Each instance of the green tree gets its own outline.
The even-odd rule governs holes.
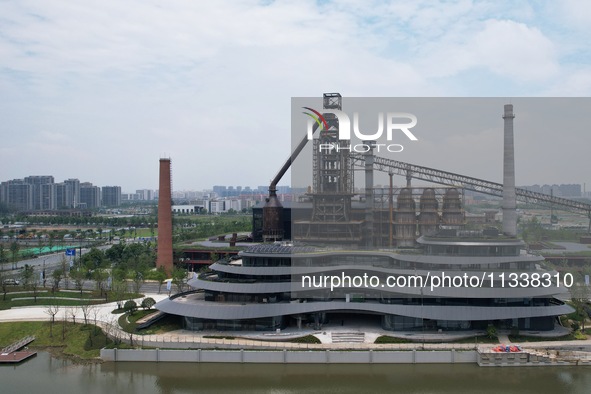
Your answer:
[[[132,278],[134,285],[134,289],[135,293],[139,293],[142,285],[145,282],[145,278],[149,270],[149,257],[144,254],[136,257],[131,258],[128,264],[131,272]]]
[[[127,292],[127,283],[119,279],[115,278],[114,277],[112,284],[112,294],[114,299],[117,304],[119,310],[123,309],[123,302],[125,298],[125,296]]]
[[[50,234],[48,232],[47,245],[49,248],[49,250],[50,254],[52,252],[55,245],[55,238],[54,240],[55,234]],[[55,233],[55,231],[53,232]]]
[[[12,269],[16,269],[17,268],[17,264],[20,247],[20,246],[17,241],[13,241],[10,245],[10,250],[12,257]]]
[[[33,282],[34,278],[34,271],[35,271],[34,267],[28,264],[24,264],[26,265],[21,269],[21,276],[22,284],[24,288],[28,289],[30,284]]]
[[[98,268],[105,268],[107,261],[105,255],[102,251],[94,247],[81,257],[82,263],[88,270],[95,270]]]
[[[6,251],[4,244],[5,243],[0,242],[0,263],[4,263],[7,260]]]
[[[79,290],[82,296],[83,286],[86,281],[87,277],[87,273],[83,268],[79,267],[76,268],[71,270],[70,271],[70,277],[74,282],[77,290]]]
[[[44,252],[44,247],[45,239],[44,234],[46,233],[39,233],[38,236],[37,240],[39,251],[40,254]]]
[[[126,301],[123,308],[125,312],[131,315],[132,314],[137,310],[137,303],[133,300],[129,300],[127,301]]]
[[[108,274],[103,268],[98,268],[93,271],[92,276],[93,280],[96,282],[97,290],[100,291],[100,294],[103,295],[104,287],[109,275]]]
[[[187,281],[187,270],[182,268],[176,267],[176,265],[173,269],[172,274],[172,284],[174,284],[177,288],[177,292],[180,293],[182,292],[185,285]]]
[[[5,282],[6,276],[3,270],[0,270],[0,286],[2,287],[3,295],[3,299],[5,302],[6,298],[7,288],[8,287],[6,283]]]
[[[58,288],[59,290],[59,285],[63,277],[64,273],[62,269],[60,268],[56,268],[52,273],[53,285],[53,289],[57,290]]]
[[[155,304],[156,303],[154,299],[150,297],[148,297],[143,299],[141,305],[144,310],[148,310],[152,308]]]
[[[154,279],[157,280],[158,284],[158,294],[162,293],[161,292],[161,288],[164,282],[167,278],[166,272],[164,266],[159,266],[156,271],[156,273]]]
[[[585,331],[585,324],[588,317],[587,308],[587,303],[590,297],[591,293],[589,286],[582,284],[577,283],[568,289],[571,295],[571,300],[572,304],[575,309],[575,314],[574,318],[580,322],[583,331]]]
[[[121,244],[115,244],[110,248],[106,250],[105,254],[108,259],[113,263],[117,265],[118,264],[120,264],[123,260],[123,254],[125,249],[125,245]]]
[[[53,337],[53,326],[55,321],[55,317],[59,311],[60,308],[56,301],[57,300],[51,300],[49,304],[49,305],[46,306],[45,313],[49,315],[51,319],[50,322],[50,337]]]
[[[62,255],[60,263],[60,268],[62,272],[65,284],[64,284],[67,289],[68,286],[68,279],[69,265],[65,257],[65,256]]]

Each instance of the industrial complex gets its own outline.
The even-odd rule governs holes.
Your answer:
[[[558,273],[544,268],[543,257],[526,253],[523,242],[517,237],[517,200],[555,204],[590,215],[591,205],[515,187],[513,132],[513,104],[505,105],[502,113],[504,135],[503,185],[483,180],[401,162],[376,156],[371,141],[363,143],[370,148],[361,153],[346,149],[351,140],[339,139],[339,118],[334,112],[342,110],[343,100],[339,93],[328,93],[323,96],[323,121],[314,125],[312,141],[304,137],[271,183],[266,204],[253,208],[253,237],[256,243],[231,258],[220,260],[188,281],[192,289],[159,302],[155,308],[170,314],[182,316],[189,330],[279,330],[289,327],[312,327],[319,330],[326,323],[346,325],[351,319],[361,319],[391,331],[485,329],[489,326],[545,331],[554,329],[559,317],[574,310],[556,297],[566,291],[563,279]],[[309,141],[313,145],[312,186],[303,197],[283,206],[277,197],[277,184]],[[502,197],[503,220],[501,230],[491,226],[467,227],[462,204],[464,190],[472,190]],[[159,251],[171,248],[173,240],[163,236],[160,228],[158,264],[170,268],[171,264]],[[374,187],[374,171],[387,172],[391,187]],[[357,166],[363,173],[365,184],[362,194],[355,191],[353,172]],[[160,204],[166,181],[170,182],[170,167],[163,168],[161,160]],[[391,179],[394,174],[406,176],[406,186],[394,190]],[[171,208],[159,204],[159,219],[169,221]],[[419,179],[438,184],[431,187],[413,187],[411,179]],[[321,149],[337,143],[342,149]]]

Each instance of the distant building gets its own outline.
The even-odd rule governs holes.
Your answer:
[[[2,182],[2,187],[0,191],[0,201],[19,211],[28,210],[55,209],[55,194],[53,186],[54,180],[54,176],[29,176],[22,179],[18,179]]]
[[[107,207],[117,207],[121,205],[121,186],[102,186],[102,206]]]
[[[199,205],[173,205],[172,208],[172,212],[176,214],[195,214],[204,213],[204,207]]]
[[[21,178],[0,183],[0,201],[6,204],[12,209],[19,211],[31,210],[34,209],[33,189],[33,185],[26,183]]]
[[[226,201],[224,200],[215,200],[213,201],[209,201],[209,212],[212,213],[217,214],[225,212],[225,205]]]
[[[57,186],[54,182],[40,185],[39,195],[40,203],[40,210],[57,210]]]
[[[85,182],[80,184],[80,203],[85,205],[87,209],[92,209],[100,207],[101,203],[101,191],[98,186],[94,186],[89,182]]]
[[[33,209],[37,210],[46,209],[56,209],[48,207],[47,201],[51,201],[51,196],[45,196],[49,198],[45,199],[42,194],[42,190],[43,186],[48,185],[54,184],[54,176],[29,176],[24,178],[24,182],[33,186]],[[45,191],[51,191],[51,188],[45,188]]]
[[[534,192],[561,197],[582,197],[582,188],[580,184],[561,184],[559,185],[555,184],[551,185],[545,184],[540,186],[536,184],[529,186],[522,186],[521,188]]]
[[[80,181],[77,179],[68,179],[64,181],[65,189],[65,207],[70,208],[77,208],[80,201]]]
[[[121,196],[121,201],[127,202],[132,201],[137,201],[141,200],[140,195],[141,194],[135,193],[122,193]]]
[[[154,192],[153,190],[145,189],[139,189],[141,190],[136,190],[136,194],[138,195],[138,199],[144,201],[150,201],[154,200]]]

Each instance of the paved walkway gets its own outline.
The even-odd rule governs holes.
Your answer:
[[[119,329],[117,320],[120,315],[111,313],[117,307],[116,303],[96,305],[98,324],[113,338],[117,338],[125,342],[144,346],[166,348],[226,348],[243,349],[256,348],[279,349],[350,349],[401,350],[418,349],[433,350],[450,349],[467,350],[475,348],[475,343],[432,343],[428,341],[441,340],[443,335],[450,339],[455,339],[454,335],[467,335],[473,338],[477,331],[465,333],[413,332],[405,333],[386,331],[373,327],[358,326],[353,330],[349,327],[343,327],[339,325],[334,327],[326,326],[320,331],[308,329],[299,330],[295,328],[278,333],[260,332],[198,332],[186,330],[179,330],[159,335],[140,335],[126,333]],[[0,311],[0,322],[17,321],[49,321],[50,317],[47,313],[47,307],[26,307]],[[577,341],[551,341],[526,343],[525,348],[570,348],[591,350],[591,339]],[[350,332],[358,330],[365,333],[366,343],[332,343],[328,340],[333,332]],[[383,334],[412,337],[415,342],[398,344],[373,344],[376,337]],[[324,340],[322,344],[302,344],[283,341],[291,337],[314,334]],[[61,307],[55,319],[63,319],[65,313],[69,320],[74,313],[78,322],[83,319],[82,311],[75,307]],[[165,294],[146,294],[146,297],[151,297],[158,301],[167,297]],[[479,345],[479,349],[496,346],[493,344]],[[501,342],[509,343],[504,333]],[[219,338],[236,336],[236,339]],[[237,336],[248,337],[249,339],[238,338]],[[521,333],[527,336],[527,331]],[[142,299],[137,299],[138,304]]]
[[[500,332],[497,336],[499,343],[504,344],[510,344],[511,342],[507,334],[501,333]]]

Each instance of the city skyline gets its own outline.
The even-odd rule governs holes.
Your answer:
[[[6,2],[0,3],[0,30],[0,91],[3,141],[0,151],[0,165],[6,180],[50,172],[57,178],[87,178],[98,184],[118,184],[126,191],[157,187],[158,157],[172,157],[173,189],[185,189],[205,185],[250,183],[254,185],[266,185],[290,154],[290,104],[292,97],[320,97],[325,92],[341,92],[346,107],[347,97],[490,96],[504,98],[531,96],[590,96],[591,88],[588,35],[591,24],[591,5],[577,1],[553,2],[392,2],[331,1],[267,2],[251,1],[204,3],[174,2],[161,7],[138,2],[104,1],[82,5],[65,2]],[[586,158],[591,134],[560,129],[560,141],[551,134],[524,137],[519,130],[520,108],[516,106],[516,144],[517,164],[517,181],[522,184],[549,183],[591,183],[591,175],[572,158]],[[500,144],[500,137],[489,132],[470,134],[435,130],[419,139],[424,146],[436,146],[448,154],[432,157],[436,167],[498,182],[501,177],[500,167],[491,171],[489,163],[500,162],[501,152],[487,147]],[[475,157],[481,160],[459,172],[449,156],[467,161]],[[318,59],[330,59],[330,66],[323,64]],[[409,162],[427,165],[410,157]]]
[[[228,196],[256,193],[262,193],[264,194],[268,192],[268,185],[261,185],[255,186],[243,184],[244,185],[214,185],[206,187],[202,187],[198,186],[193,188],[177,189],[172,190],[173,193],[181,193],[185,192],[204,193],[212,192],[224,198],[224,191],[229,193]],[[585,184],[569,183],[552,184],[544,183],[543,184],[517,185],[518,187],[533,191],[550,194],[552,188],[557,195],[574,196],[582,195],[586,191]],[[55,177],[52,175],[31,174],[22,178],[0,179],[0,183],[4,182],[20,180],[33,184],[32,178],[45,179],[38,184],[46,184],[45,180],[50,179],[50,183],[63,183],[72,180],[78,181],[80,186],[93,187],[100,187],[89,181],[81,181],[77,178],[68,178],[61,182],[55,182]],[[121,189],[122,194],[143,194],[147,197],[141,200],[152,200],[155,194],[157,195],[159,189],[141,188],[134,191]],[[291,185],[278,185],[278,193],[290,193]],[[393,185],[396,187],[405,187],[404,182]],[[388,185],[376,184],[375,187],[385,187]],[[102,187],[111,187],[112,185],[99,186]],[[423,183],[419,179],[418,184]],[[355,188],[361,190],[358,186]]]
[[[81,203],[84,208],[97,208],[101,206],[120,206],[121,202],[134,201],[157,201],[159,189],[138,189],[134,192],[122,190],[120,186],[97,186],[90,182],[82,182],[78,179],[69,178],[61,182],[55,182],[55,177],[50,175],[30,175],[21,179],[0,180],[0,203],[7,203],[7,192],[4,188],[13,184],[27,184],[31,186],[28,192],[31,193],[30,210],[53,210],[63,208],[71,208]],[[256,201],[261,201],[268,195],[268,186],[260,185],[255,187],[238,185],[215,185],[209,188],[195,189],[180,189],[172,190],[172,198],[181,201],[220,200],[251,196],[256,198]],[[591,198],[591,192],[586,192],[586,184],[535,184],[533,185],[518,185],[519,188],[558,197],[577,198]],[[295,189],[287,185],[278,185],[277,190],[278,194],[295,195],[305,192],[305,189]],[[395,184],[393,188],[398,189],[406,186],[402,184]],[[415,187],[424,187],[420,180],[415,183]],[[377,188],[389,187],[378,183],[373,186]],[[363,193],[363,188],[355,187],[356,192]],[[55,189],[55,185],[60,185],[63,190]],[[77,186],[68,188],[68,184]],[[56,202],[63,199],[62,204]],[[114,196],[113,191],[119,196]],[[478,193],[468,191],[472,194]]]

